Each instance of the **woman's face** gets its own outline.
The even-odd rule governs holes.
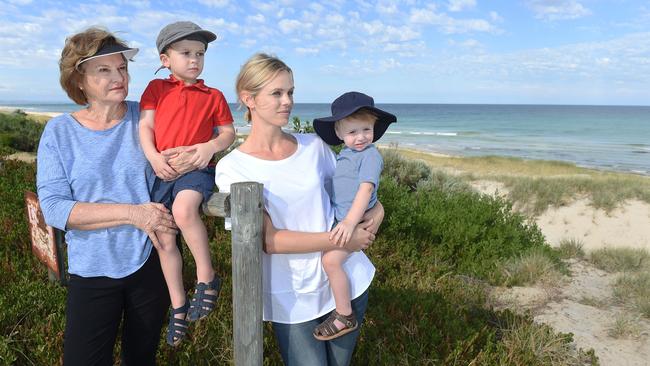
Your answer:
[[[287,124],[293,105],[293,100],[294,84],[292,75],[286,71],[281,71],[263,87],[256,96],[250,98],[246,104],[251,110],[251,114],[252,122],[265,122],[278,127],[281,127]]]
[[[121,54],[114,54],[89,60],[83,63],[81,67],[83,75],[81,85],[80,85],[88,100],[89,104],[93,102],[113,103],[119,103],[125,100],[128,93],[128,79],[127,62]]]

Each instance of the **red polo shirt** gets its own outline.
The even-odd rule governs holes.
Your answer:
[[[162,151],[173,147],[188,146],[209,141],[213,134],[213,128],[217,126],[231,124],[233,120],[229,107],[223,95],[218,89],[207,87],[200,78],[195,84],[186,86],[183,81],[175,79],[172,74],[169,79],[155,79],[151,81],[145,90],[141,98],[140,105],[140,110],[155,110],[154,127],[155,144],[158,151]]]

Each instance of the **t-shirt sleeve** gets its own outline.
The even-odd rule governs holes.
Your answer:
[[[160,84],[157,79],[151,81],[146,88],[141,97],[140,104],[140,110],[155,110],[157,106],[160,93]]]
[[[222,159],[217,164],[215,168],[215,183],[220,193],[230,193],[230,187],[234,180],[232,177],[231,170],[229,166],[228,162]],[[231,220],[229,217],[225,219],[225,230],[231,230]]]
[[[73,207],[76,203],[73,197],[71,188],[58,152],[56,140],[52,131],[47,126],[40,140],[37,155],[37,193],[46,223],[61,230],[66,230],[66,224]]]
[[[359,182],[368,182],[373,183],[377,188],[382,170],[383,168],[383,160],[379,151],[375,148],[370,148],[367,152],[363,157],[360,163],[359,174]]]
[[[225,98],[221,92],[219,92],[218,97],[216,109],[214,114],[213,125],[214,127],[219,126],[231,124],[233,122],[233,118],[228,104]]]

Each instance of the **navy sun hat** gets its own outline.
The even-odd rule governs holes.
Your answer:
[[[314,119],[313,124],[315,131],[321,139],[330,145],[338,145],[344,142],[336,135],[334,127],[336,121],[346,118],[361,109],[365,109],[370,111],[376,115],[377,119],[374,126],[374,130],[373,143],[382,137],[390,124],[397,121],[396,116],[392,114],[375,107],[373,98],[365,94],[358,92],[347,92],[335,99],[331,106],[332,116]]]

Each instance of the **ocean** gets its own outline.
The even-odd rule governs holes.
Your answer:
[[[401,147],[464,156],[480,156],[493,155],[537,159],[567,161],[585,167],[650,175],[650,106],[569,106],[547,105],[486,105],[452,104],[381,104],[377,106],[396,115],[399,121],[391,126],[379,143],[385,144],[394,143]],[[292,115],[308,121],[330,115],[329,104],[299,103],[294,106]],[[0,101],[0,106],[8,106],[36,112],[71,112],[80,108],[73,104],[48,104],[4,103]],[[242,113],[235,105],[231,104],[236,127],[246,129]]]

